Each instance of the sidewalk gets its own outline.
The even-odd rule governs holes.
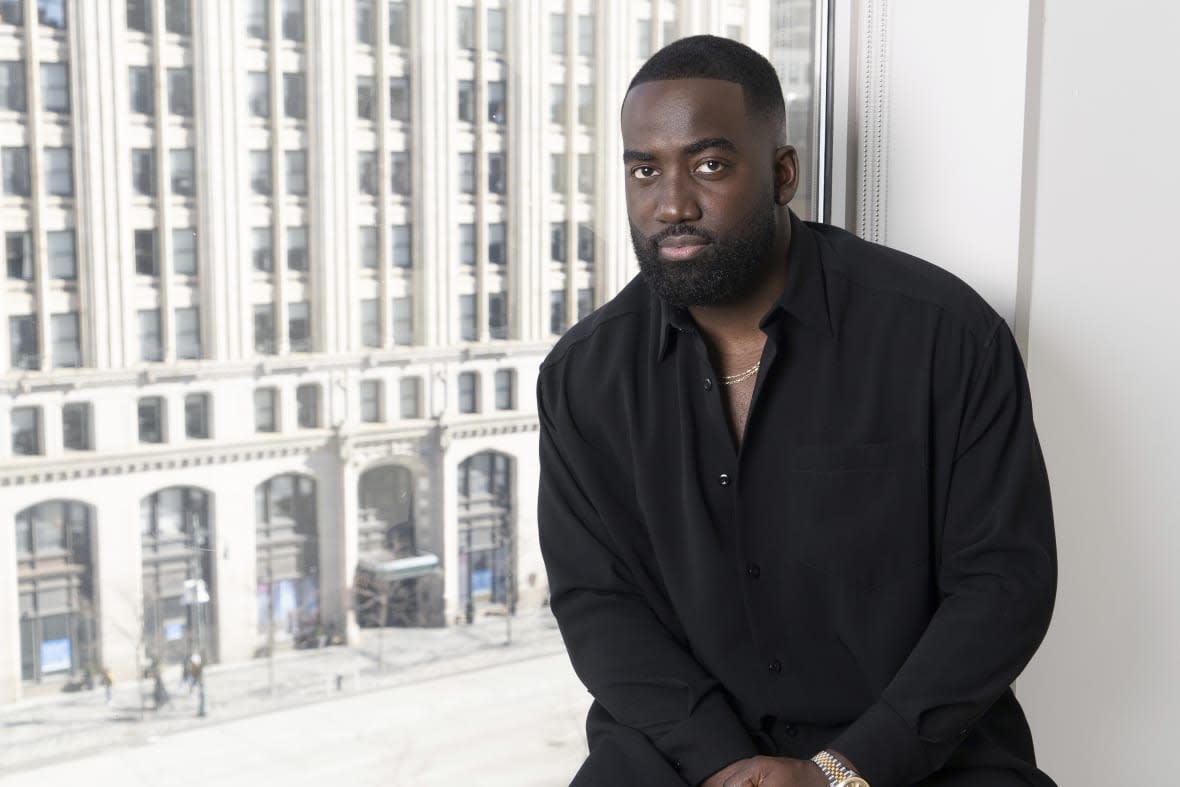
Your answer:
[[[105,705],[103,690],[43,696],[0,707],[0,774],[77,756],[107,748],[147,742],[159,736],[230,719],[236,719],[281,709],[485,668],[564,651],[554,620],[547,609],[521,612],[511,620],[511,643],[507,643],[507,625],[504,618],[488,617],[469,625],[435,629],[362,629],[359,643],[352,646],[281,652],[275,655],[271,690],[271,663],[266,659],[228,665],[209,665],[205,671],[207,717],[198,718],[198,693],[179,685],[180,665],[171,666],[164,676],[172,701],[159,712],[152,709],[150,681],[116,684],[112,705]]]

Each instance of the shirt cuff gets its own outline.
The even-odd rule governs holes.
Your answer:
[[[706,695],[688,718],[660,737],[657,746],[689,785],[696,786],[721,769],[739,760],[754,756],[758,753],[751,737],[738,718],[721,692],[714,691]]]
[[[893,709],[883,701],[878,701],[828,746],[844,756],[873,787],[903,787],[919,781],[934,769],[929,760],[927,745]]]

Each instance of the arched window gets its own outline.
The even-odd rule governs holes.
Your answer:
[[[385,552],[396,559],[415,555],[417,551],[414,518],[413,475],[405,466],[385,465],[367,470],[361,477],[359,483],[360,521],[358,531],[358,551],[362,556]]]
[[[512,506],[512,468],[510,456],[488,450],[468,458],[458,467],[458,555],[460,578],[460,600],[470,621],[474,617],[477,606],[489,604],[505,604],[511,610],[515,602],[515,566],[514,521]]]
[[[292,473],[273,477],[255,488],[258,633],[281,642],[297,641],[314,634],[319,624],[319,561],[316,481],[309,477]]]
[[[15,527],[20,625],[22,680],[38,682],[58,674],[76,676],[87,670],[97,672],[96,632],[91,545],[92,512],[89,506],[76,502],[55,500],[28,507],[15,516]]]

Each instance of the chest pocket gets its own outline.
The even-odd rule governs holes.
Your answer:
[[[925,459],[919,446],[913,442],[899,442],[832,446],[787,446],[782,474],[783,545],[788,556],[839,579],[862,586],[881,585],[902,574],[908,574],[930,556]]]

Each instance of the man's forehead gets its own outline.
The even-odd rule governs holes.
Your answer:
[[[744,91],[739,84],[723,80],[694,78],[690,79],[655,80],[639,84],[632,88],[624,99],[621,115],[621,125],[624,138],[659,136],[681,136],[698,137],[704,133],[715,136],[730,136],[747,123],[746,105]]]

